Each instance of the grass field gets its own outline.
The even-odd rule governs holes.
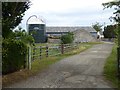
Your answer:
[[[107,59],[104,69],[104,73],[107,80],[111,81],[114,87],[116,87],[120,89],[120,81],[117,76],[117,45],[114,45],[112,51],[110,55]]]
[[[53,64],[58,61],[63,59],[64,58],[69,57],[69,56],[77,54],[91,47],[96,44],[101,44],[97,42],[94,43],[81,43],[79,46],[79,48],[72,50],[68,53],[62,54],[58,56],[44,58],[40,60],[41,59],[36,60],[32,62],[32,69],[30,70],[24,69],[7,75],[4,75],[2,79],[3,83],[2,81],[3,87],[6,86],[7,86],[16,82],[27,79],[29,77],[41,72],[43,70],[49,68],[49,65]]]

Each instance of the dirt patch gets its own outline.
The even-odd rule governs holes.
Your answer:
[[[4,87],[10,85],[14,83],[22,80],[25,80],[29,77],[27,76],[31,76],[31,75],[30,71],[29,71],[25,69],[12,73],[5,75],[2,76],[2,87]]]

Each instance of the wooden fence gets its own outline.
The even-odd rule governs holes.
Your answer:
[[[33,61],[37,59],[40,59],[51,56],[56,56],[62,54],[64,54],[74,49],[79,48],[79,44],[61,44],[57,45],[51,45],[41,46],[33,47],[32,50],[32,55],[31,53],[32,61]]]

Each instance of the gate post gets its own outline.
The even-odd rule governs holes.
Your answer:
[[[48,57],[48,44],[46,47],[46,57]]]

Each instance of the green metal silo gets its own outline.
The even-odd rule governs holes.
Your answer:
[[[46,41],[46,37],[47,39],[46,34],[46,26],[43,20],[39,18],[37,18],[37,15],[36,17],[32,17],[29,19],[27,25],[28,23],[28,33],[34,37],[35,41],[35,43],[45,43]]]

